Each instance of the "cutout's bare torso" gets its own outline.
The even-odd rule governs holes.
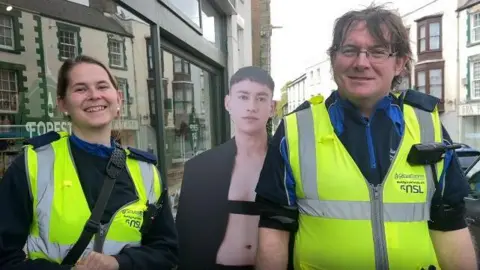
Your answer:
[[[257,246],[258,228],[259,216],[255,215],[249,215],[230,213],[225,236],[217,254],[216,264],[236,266],[254,265]],[[252,157],[248,156],[236,156],[234,169],[232,173],[228,197],[229,201],[255,202],[255,190],[263,164],[265,156]]]

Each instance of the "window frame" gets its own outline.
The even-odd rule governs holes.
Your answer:
[[[417,23],[417,54],[422,54],[432,52],[440,52],[443,50],[443,46],[442,42],[443,38],[443,31],[442,16],[429,16],[416,21]],[[430,43],[432,37],[430,34],[430,26],[437,23],[439,24],[439,49],[431,49]],[[425,36],[423,39],[420,35],[421,31],[420,31],[423,26],[425,29]],[[425,42],[425,50],[421,51],[421,42],[424,38]]]
[[[480,59],[477,59],[469,61],[470,76],[469,80],[470,88],[471,88],[470,93],[470,100],[480,100],[480,94],[477,96],[475,96],[474,81],[476,81],[474,77],[475,72],[474,71],[474,67],[475,63],[478,63],[480,66]],[[476,80],[480,81],[480,77]]]
[[[415,83],[417,91],[418,89],[418,74],[422,72],[425,72],[425,93],[429,95],[431,95],[431,91],[430,74],[431,70],[441,70],[441,80],[442,78],[441,94],[440,101],[443,103],[445,99],[445,72],[444,65],[443,61],[438,63],[430,63],[416,66],[415,69]]]
[[[108,34],[107,36],[108,40],[107,45],[108,49],[109,67],[113,69],[124,70],[128,70],[127,66],[126,45],[126,39],[127,38],[112,34]],[[113,54],[120,55],[121,63],[121,65],[117,65],[113,63],[112,53]],[[119,43],[120,53],[114,52],[113,52],[111,47],[112,43]]]
[[[471,44],[478,43],[480,43],[480,38],[477,40],[474,39],[474,29],[478,28],[479,30],[480,28],[480,23],[478,26],[474,27],[474,19],[475,15],[478,15],[480,20],[480,11],[479,11],[472,13],[468,13],[469,19],[469,40]]]
[[[75,25],[67,24],[60,22],[57,21],[56,26],[57,24],[57,42],[58,56],[58,60],[63,61],[64,61],[70,58],[68,57],[63,57],[61,51],[61,47],[62,43],[60,41],[60,36],[62,31],[67,32],[71,32],[75,34],[75,57],[82,54],[81,39],[80,31],[80,27]],[[72,44],[67,44],[70,45]]]
[[[3,71],[12,72],[14,75],[14,81],[15,89],[16,87],[14,94],[15,92],[16,106],[15,110],[2,110],[0,107],[0,113],[5,114],[15,114],[19,112],[20,105],[19,102],[20,89],[19,80],[19,74],[18,70],[7,68],[1,68],[0,66],[0,72]],[[12,93],[12,91],[8,91],[1,89],[0,88],[0,93],[5,93],[3,92]],[[1,94],[0,96],[1,98]]]
[[[23,25],[19,20],[22,16],[22,12],[18,9],[14,8],[14,9],[10,11],[6,11],[5,9],[0,9],[0,13],[1,15],[9,17],[12,21],[12,33],[13,31],[12,48],[0,47],[0,51],[5,52],[16,54],[20,54],[25,51],[25,47],[20,44],[24,40],[24,36],[21,34],[21,30],[23,30]]]
[[[130,116],[129,107],[130,107],[129,100],[130,95],[129,92],[129,85],[128,80],[127,78],[119,77],[116,76],[115,79],[117,82],[118,90],[122,91],[123,95],[123,101],[121,110],[120,115],[120,117],[128,117]],[[125,89],[123,89],[119,86],[122,85],[120,84],[125,85]]]
[[[0,69],[3,70],[13,71],[15,73],[17,93],[16,96],[17,103],[16,104],[16,111],[11,111],[1,110],[0,113],[5,114],[17,115],[20,113],[29,113],[28,104],[30,100],[24,96],[28,91],[26,85],[27,79],[25,76],[26,66],[14,63],[0,61]]]

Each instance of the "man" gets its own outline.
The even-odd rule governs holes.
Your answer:
[[[411,90],[399,95],[390,93],[400,81],[402,71],[409,70],[411,51],[407,31],[399,16],[381,7],[369,7],[363,10],[347,12],[337,20],[333,32],[333,41],[329,52],[333,73],[338,89],[327,100],[317,97],[303,104],[293,113],[285,117],[272,140],[256,191],[257,201],[263,204],[260,223],[257,269],[279,270],[286,268],[289,255],[288,248],[289,233],[295,234],[293,261],[295,269],[440,269],[477,269],[473,245],[464,217],[465,208],[463,199],[467,196],[468,187],[456,158],[451,151],[431,170],[431,166],[410,164],[406,159],[413,144],[437,142],[451,144],[449,136],[440,123],[437,106],[439,99]]]
[[[189,270],[196,269],[253,269],[256,254],[259,213],[255,204],[255,189],[267,150],[267,138],[266,123],[274,111],[273,91],[274,83],[269,74],[260,68],[250,66],[239,69],[231,78],[229,94],[225,98],[225,107],[234,123],[235,138],[186,162],[176,221],[179,236],[180,268]]]

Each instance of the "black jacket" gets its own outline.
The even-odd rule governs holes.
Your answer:
[[[20,154],[11,165],[0,182],[0,211],[2,215],[0,219],[0,269],[7,269],[18,270],[22,269],[35,270],[47,269],[51,270],[60,269],[71,269],[72,266],[63,266],[41,259],[27,260],[23,249],[26,243],[32,221],[33,207],[26,176],[24,155]],[[151,228],[147,234],[142,235],[142,246],[126,248],[116,255],[121,270],[134,269],[173,269],[177,263],[177,237],[168,198],[162,209],[153,223]],[[72,142],[71,145],[72,154],[86,199],[91,211],[95,203],[102,187],[108,158],[101,157]],[[107,222],[119,208],[129,202],[137,199],[133,182],[125,169],[117,179],[102,220]]]
[[[228,194],[236,153],[236,140],[232,139],[215,148],[205,152],[193,158],[186,162],[176,218],[176,224],[179,240],[179,269],[186,270],[214,269],[217,253],[225,235],[229,217],[228,200]]]

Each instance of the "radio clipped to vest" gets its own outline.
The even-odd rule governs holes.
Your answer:
[[[169,193],[168,192],[166,188],[164,188],[157,202],[153,204],[147,201],[147,210],[144,212],[143,217],[143,223],[139,231],[143,234],[147,233],[150,229],[151,225],[156,217],[157,215],[163,207],[165,194]]]
[[[433,177],[436,190],[440,189],[439,181],[435,164],[443,160],[447,151],[457,149],[462,147],[458,144],[446,145],[445,144],[436,142],[437,143],[432,143],[416,144],[412,146],[409,153],[407,158],[407,162],[411,165],[418,165],[423,166],[430,165],[430,169]],[[439,211],[443,216],[444,210],[443,202],[440,201],[439,206]]]

